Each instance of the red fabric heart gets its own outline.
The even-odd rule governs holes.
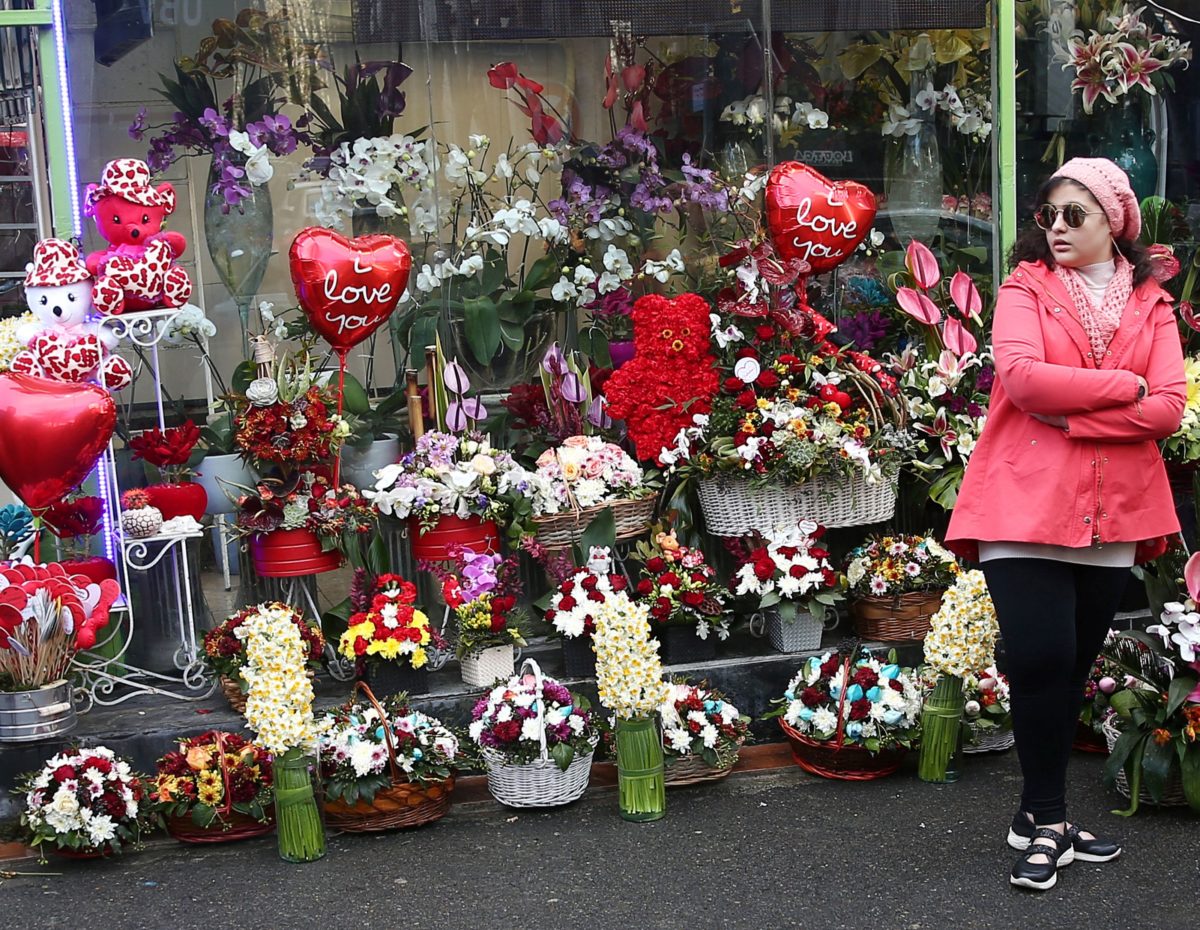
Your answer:
[[[41,360],[44,372],[47,376],[57,380],[75,383],[84,381],[100,362],[101,353],[99,339],[94,333],[72,339],[64,338],[56,341],[42,349]]]
[[[784,260],[797,259],[810,263],[813,273],[821,273],[832,269],[847,259],[870,231],[876,211],[876,198],[866,186],[854,181],[831,181],[809,166],[798,162],[783,162],[771,172],[766,189],[767,224],[776,250]]]
[[[344,353],[374,332],[395,309],[406,288],[412,263],[409,249],[403,241],[385,235],[371,235],[350,240],[328,229],[311,227],[299,232],[292,244],[289,255],[292,280],[301,306],[316,331],[339,353]]]

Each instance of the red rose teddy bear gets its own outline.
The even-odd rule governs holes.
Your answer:
[[[106,164],[100,184],[89,184],[86,191],[84,213],[94,218],[99,232],[109,244],[109,248],[87,254],[87,269],[100,281],[109,280],[123,290],[125,311],[135,311],[182,306],[191,295],[192,284],[186,271],[174,263],[186,249],[186,239],[182,234],[163,230],[166,219],[175,210],[176,198],[172,185],[165,182],[155,187],[150,184],[150,170],[145,162],[135,159],[117,159]]]
[[[26,347],[14,357],[10,370],[66,382],[99,381],[111,390],[118,390],[131,383],[133,371],[125,359],[111,353],[117,343],[116,335],[93,321],[93,307],[107,313],[120,312],[122,295],[111,281],[93,281],[76,246],[68,241],[52,238],[39,241],[34,250],[34,261],[26,267],[25,285],[27,305],[37,318],[36,322],[18,328],[17,337]]]

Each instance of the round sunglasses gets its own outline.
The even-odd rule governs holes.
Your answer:
[[[1075,203],[1069,203],[1061,207],[1049,203],[1041,205],[1034,214],[1034,219],[1038,227],[1044,230],[1051,230],[1061,212],[1064,221],[1068,228],[1077,229],[1083,225],[1087,216],[1102,214],[1104,211],[1086,211],[1082,205]]]

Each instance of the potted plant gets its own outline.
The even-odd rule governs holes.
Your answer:
[[[412,695],[428,693],[427,673],[430,651],[444,645],[439,634],[431,626],[428,616],[414,605],[417,593],[415,585],[398,575],[384,573],[373,580],[368,590],[352,593],[354,612],[350,616],[338,644],[339,654],[355,663],[357,677],[370,683],[374,692],[381,696],[402,692]]]
[[[64,858],[97,858],[121,853],[130,846],[139,847],[143,836],[153,828],[156,818],[142,776],[134,772],[129,763],[104,746],[68,750],[51,757],[40,770],[24,775],[19,792],[25,799],[21,822],[30,835],[30,843],[44,855],[47,849]]]
[[[274,829],[271,758],[265,751],[239,734],[209,731],[180,741],[175,749],[158,759],[150,796],[164,819],[167,832],[180,842],[191,843],[227,842],[263,835]]]
[[[108,578],[98,583],[82,575],[71,575],[59,564],[37,565],[27,561],[0,566],[0,713],[0,742],[26,742],[50,738],[70,731],[76,723],[73,689],[67,675],[72,658],[79,649],[90,649],[96,644],[97,632],[109,622],[109,610],[119,594],[117,582]]]
[[[873,536],[848,554],[845,571],[851,597],[851,609],[856,632],[866,639],[885,640],[921,640],[929,630],[929,620],[940,605],[945,589],[953,583],[959,572],[954,556],[931,535]]]
[[[782,527],[743,546],[745,560],[735,573],[734,593],[739,596],[758,595],[757,609],[765,612],[766,631],[774,648],[780,652],[792,653],[820,648],[826,615],[842,597],[843,580],[829,562],[829,551],[818,543],[825,533],[825,528],[805,520],[798,525]]]
[[[718,780],[728,775],[738,760],[740,748],[749,736],[750,718],[742,714],[721,692],[708,689],[705,684],[693,685],[682,678],[672,681],[670,693],[658,710],[662,723],[667,787],[680,786]]]
[[[561,581],[549,600],[544,619],[562,639],[564,671],[567,676],[579,678],[594,677],[596,669],[592,640],[595,629],[595,616],[599,607],[613,593],[627,591],[628,581],[622,573],[613,571],[613,561],[608,547],[590,547],[587,565]]]
[[[455,780],[451,769],[459,755],[459,742],[455,734],[438,720],[413,709],[403,693],[378,701],[361,681],[355,685],[355,695],[347,704],[324,715],[320,745],[320,767],[325,789],[325,821],[333,828],[349,832],[367,832],[419,826],[439,819],[447,813]]]
[[[9,504],[0,509],[0,559],[7,560],[20,558],[33,539],[34,533],[32,512],[24,504]]]
[[[554,679],[544,678],[535,660],[525,659],[520,673],[491,689],[473,708],[468,732],[486,763],[489,789],[498,802],[510,807],[547,807],[566,804],[578,799],[588,787],[594,751],[601,735],[587,698],[570,692]]]
[[[235,711],[245,713],[249,681],[242,675],[248,661],[245,640],[241,628],[252,619],[263,614],[294,624],[303,643],[308,667],[314,670],[319,667],[324,653],[325,641],[320,629],[307,623],[301,613],[288,605],[278,602],[271,602],[245,608],[229,617],[219,625],[205,633],[203,645],[203,662],[219,678],[222,691]]]
[[[98,583],[105,579],[117,579],[116,567],[111,560],[104,556],[91,554],[91,538],[103,528],[104,502],[97,496],[73,494],[49,507],[43,515],[43,521],[58,540],[59,562],[71,574],[80,574]]]
[[[365,389],[352,375],[346,372],[343,390],[343,411],[350,426],[350,433],[341,453],[341,479],[360,488],[370,488],[375,484],[375,472],[400,460],[400,434],[406,430],[406,421],[400,414],[406,409],[407,397],[400,384],[372,408]]]
[[[198,521],[206,514],[207,494],[203,486],[192,481],[193,471],[189,465],[193,451],[200,439],[200,430],[193,421],[188,420],[183,424],[163,430],[156,427],[131,437],[127,443],[135,460],[140,459],[146,462],[151,483],[146,489],[151,504],[161,512],[165,522],[180,516],[189,516]]]

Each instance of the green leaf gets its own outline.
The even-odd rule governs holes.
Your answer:
[[[353,612],[349,596],[340,602],[322,613],[321,618],[321,628],[326,641],[336,644],[341,635],[346,629],[348,625],[348,619]]]
[[[1146,786],[1151,798],[1157,803],[1161,803],[1166,784],[1177,756],[1170,742],[1160,744],[1152,739],[1147,739],[1142,761],[1142,769],[1144,773]]]
[[[367,416],[372,412],[366,390],[360,382],[351,373],[347,371],[344,378],[343,395],[343,409],[347,412],[359,417]]]
[[[483,365],[489,364],[498,351],[501,340],[500,323],[495,304],[489,297],[464,299],[464,330],[468,344],[477,361]]]
[[[1134,690],[1130,689],[1114,693],[1109,699],[1111,707],[1123,718],[1129,718],[1134,707],[1138,705],[1136,694]]]
[[[203,804],[198,804],[192,809],[191,818],[196,826],[203,828],[208,827],[212,822],[215,816],[215,811],[213,808]]]
[[[558,279],[559,264],[553,255],[546,255],[538,260],[531,266],[524,279],[522,290],[535,291]]]
[[[1200,811],[1200,745],[1192,744],[1184,750],[1180,761],[1183,791],[1191,808],[1196,811]]]
[[[408,342],[410,361],[409,366],[418,369],[424,365],[426,347],[434,345],[436,340],[438,319],[436,315],[427,315],[419,317],[413,321],[409,334]]]
[[[1173,679],[1168,690],[1168,700],[1165,712],[1165,717],[1170,717],[1187,699],[1196,686],[1197,682],[1195,676],[1188,674],[1180,674]]]
[[[603,331],[595,327],[590,327],[579,332],[579,348],[582,353],[592,359],[599,368],[611,368],[612,361],[608,337]]]
[[[232,390],[240,394],[244,394],[249,385],[257,376],[257,366],[253,361],[245,360],[236,367],[231,378],[231,386]]]
[[[549,754],[557,766],[562,771],[566,771],[574,758],[575,752],[572,746],[568,743],[558,743],[549,748]]]
[[[602,512],[592,519],[581,535],[581,539],[576,546],[577,552],[577,564],[585,564],[588,554],[593,546],[614,548],[616,536],[614,513],[610,507],[606,507]]]
[[[956,504],[958,492],[962,482],[964,473],[962,466],[955,466],[944,470],[940,476],[931,484],[928,493],[928,498],[946,510],[952,510]]]
[[[499,323],[501,340],[506,347],[513,351],[518,351],[524,346],[526,339],[525,328],[520,324],[501,319]]]
[[[1103,777],[1104,783],[1110,786],[1114,785],[1116,776],[1136,749],[1139,743],[1146,738],[1146,735],[1135,729],[1129,729],[1122,732],[1114,745],[1104,768]]]

